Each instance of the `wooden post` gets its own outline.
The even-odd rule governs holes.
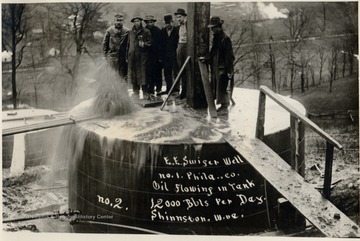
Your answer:
[[[298,161],[297,154],[298,156],[298,143],[297,141],[298,137],[297,122],[297,118],[292,115],[290,115],[290,141],[291,151],[290,166],[296,171],[297,171]]]
[[[258,139],[263,140],[264,136],[264,132],[265,114],[266,97],[265,93],[263,93],[260,89],[258,108],[258,112],[256,128],[256,134],[255,134]]]
[[[328,142],[326,142],[326,157],[325,164],[324,183],[323,192],[324,196],[328,199],[330,199],[331,194],[332,168],[333,160],[333,156],[334,146]]]
[[[287,199],[283,198],[279,198],[278,201],[278,218],[277,223],[278,229],[284,232],[285,233],[290,233],[296,230],[295,216],[297,211],[296,210],[293,206]]]
[[[297,169],[296,171],[303,177],[305,177],[305,127],[303,122],[299,120],[298,125],[298,164]]]
[[[209,31],[208,26],[210,19],[210,2],[188,2],[187,5],[187,14],[188,12],[187,21],[187,46],[188,54],[191,58],[189,65],[187,79],[187,104],[194,108],[207,108],[207,103],[201,78],[201,76],[197,60],[199,56],[204,56],[208,53],[209,49]]]
[[[290,115],[290,135],[291,155],[290,164],[293,169],[297,172],[303,177],[305,176],[304,152],[304,126],[302,122],[298,120],[294,115]],[[306,222],[305,217],[300,213],[294,209],[293,218],[294,225],[297,229],[301,229],[305,228]]]
[[[290,121],[290,133],[291,153],[291,157],[290,164],[294,170],[304,177],[305,175],[305,165],[304,161],[305,143],[305,130],[303,122],[299,121],[297,118],[292,115],[291,114]]]
[[[291,153],[290,164],[293,169],[303,177],[305,176],[305,128],[304,123],[292,115],[290,115],[290,143]]]

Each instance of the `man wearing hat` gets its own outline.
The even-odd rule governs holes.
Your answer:
[[[216,104],[221,104],[220,108],[217,110],[219,115],[228,115],[228,107],[230,102],[231,94],[234,82],[234,61],[235,59],[232,47],[231,39],[226,35],[222,28],[223,21],[217,16],[215,16],[210,18],[210,23],[208,26],[211,30],[213,34],[213,43],[210,51],[207,57],[203,60],[210,64],[211,70],[211,85],[215,99],[216,99]]]
[[[174,26],[172,14],[167,14],[163,16],[165,25],[162,29],[163,47],[163,60],[164,74],[166,85],[166,93],[169,93],[173,83],[173,78],[177,75],[178,71],[178,65],[177,63],[176,52],[179,39],[179,35],[177,30]],[[178,85],[174,87],[174,92],[179,92],[179,87]]]
[[[179,68],[181,68],[185,61],[187,57],[187,32],[186,17],[187,15],[184,9],[179,8],[174,14],[179,22],[179,26],[177,26],[177,29],[179,34],[179,38],[177,50],[177,60]],[[182,74],[181,79],[181,90],[180,99],[182,99],[186,98],[187,77],[188,73],[188,68],[185,68],[185,70]]]
[[[124,18],[123,14],[116,14],[114,17],[114,26],[112,26],[107,29],[103,40],[102,47],[103,52],[111,67],[119,72],[120,77],[126,80],[127,72],[126,52],[128,37],[129,29],[123,26]]]
[[[162,45],[163,43],[162,38],[161,29],[154,25],[157,20],[152,16],[153,15],[149,15],[145,17],[144,22],[146,23],[146,27],[151,33],[152,43],[149,49],[149,55],[147,67],[147,75],[148,91],[150,94],[154,94],[154,89],[156,86],[156,91],[159,96],[162,86],[162,67],[161,63]]]
[[[150,31],[142,26],[143,19],[139,16],[134,16],[131,21],[134,25],[133,28],[129,32],[129,37],[127,50],[128,68],[128,79],[130,79],[133,85],[134,96],[139,96],[140,86],[141,86],[144,96],[147,95],[148,89],[147,91],[146,71],[149,49],[152,43],[152,40]]]

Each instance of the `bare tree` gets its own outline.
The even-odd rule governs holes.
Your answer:
[[[311,32],[310,22],[310,18],[304,10],[300,9],[296,9],[294,10],[290,10],[288,14],[288,18],[285,19],[283,23],[288,30],[289,41],[285,44],[285,48],[288,52],[284,55],[287,59],[287,64],[290,71],[290,85],[291,95],[293,95],[293,85],[295,80],[297,68],[296,53],[300,53],[297,49],[298,45],[302,42],[302,38]]]
[[[28,19],[25,14],[26,10],[26,4],[2,4],[2,45],[3,49],[9,50],[12,54],[11,66],[12,74],[12,90],[13,108],[17,110],[17,99],[16,72],[17,68],[21,65],[23,58],[24,49],[26,46],[25,44],[21,44],[28,31],[27,21]]]
[[[252,54],[250,55],[251,59],[251,67],[254,84],[255,87],[256,85],[256,88],[259,88],[261,83],[260,84],[261,79],[260,78],[261,70],[263,66],[262,62],[261,64],[263,49],[262,51],[262,46],[257,43],[261,43],[262,36],[256,33],[254,27],[252,23],[250,31],[251,41],[254,43],[252,51]]]
[[[311,54],[311,51],[308,50],[304,44],[303,44],[299,46],[300,52],[300,58],[298,66],[301,71],[301,92],[304,92],[305,90],[305,85],[308,90],[309,86],[308,81],[309,70],[310,62],[313,57]]]
[[[320,10],[315,12],[315,22],[319,30],[323,33],[325,33],[327,28],[327,4],[328,3],[325,2],[321,3],[321,8]]]
[[[269,59],[271,71],[271,78],[272,86],[272,90],[276,92],[276,67],[275,62],[276,64],[275,58],[274,51],[273,53],[272,44],[273,38],[271,35],[269,38]]]
[[[349,68],[349,74],[351,75],[353,74],[354,66],[354,54],[358,53],[358,2],[338,2],[340,3],[336,3],[336,7],[341,11],[341,15],[340,18],[342,21],[342,27],[344,32],[352,35],[351,36],[350,38],[345,40],[346,53],[348,54]]]
[[[300,67],[299,65],[301,72],[300,76],[301,88],[301,92],[302,94],[305,90],[305,69],[307,65],[307,61],[305,57],[304,56],[303,52],[301,52],[300,63]]]
[[[322,81],[323,67],[324,67],[325,59],[325,47],[322,45],[320,45],[317,50],[319,57],[319,61],[320,59],[319,64],[320,64],[319,71],[319,83],[323,82]]]
[[[332,45],[331,52],[331,56],[328,61],[329,61],[329,67],[330,80],[329,78],[330,86],[329,91],[332,92],[332,88],[333,80],[334,80],[338,78],[338,72],[337,68],[338,62],[339,44],[338,45],[337,41],[334,41]]]
[[[346,52],[343,50],[341,50],[342,56],[343,54],[342,65],[343,63],[342,68],[342,75],[343,79],[345,77],[346,63],[347,63],[346,58]],[[343,47],[343,49],[346,49],[346,44],[344,44]]]
[[[315,85],[315,71],[314,64],[311,64],[309,61],[308,65],[308,69],[310,73],[312,81],[312,82],[311,86],[314,87],[315,87],[316,83]]]
[[[19,78],[17,81],[17,104],[20,104],[20,99],[21,95],[25,89],[29,86],[29,79],[27,78]]]
[[[238,24],[228,25],[229,33],[233,42],[233,46],[235,54],[235,66],[236,72],[240,78],[235,81],[235,86],[238,86],[250,79],[256,89],[260,86],[260,78],[261,70],[267,61],[263,61],[263,56],[264,50],[262,45],[261,47],[262,38],[262,34],[256,31],[253,20],[244,20],[240,28]]]
[[[247,80],[249,76],[245,75],[246,69],[245,65],[241,65],[241,63],[248,59],[250,55],[253,51],[253,44],[248,44],[250,41],[250,34],[249,36],[250,29],[250,25],[248,21],[243,21],[243,25],[237,24],[225,24],[224,29],[232,40],[233,47],[235,58],[234,64],[235,68],[235,74],[240,74],[240,78],[235,80],[235,86],[240,86],[243,82]]]
[[[62,19],[60,25],[57,20],[54,20],[53,24],[55,24],[58,32],[57,36],[59,45],[60,53],[59,60],[66,73],[70,75],[71,81],[70,86],[63,92],[72,94],[72,91],[77,88],[77,83],[81,58],[85,54],[90,54],[86,45],[86,41],[92,38],[98,23],[96,21],[100,16],[100,11],[107,3],[96,3],[74,2],[69,3],[60,3],[55,5],[53,12],[58,19]]]

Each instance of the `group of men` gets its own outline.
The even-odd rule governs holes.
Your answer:
[[[172,86],[174,77],[178,74],[179,68],[182,67],[187,57],[187,15],[185,9],[178,9],[174,14],[179,24],[175,27],[172,14],[168,14],[164,15],[164,27],[160,28],[155,25],[156,20],[153,16],[149,15],[144,18],[136,16],[131,19],[133,26],[131,30],[123,26],[124,20],[124,16],[120,14],[115,15],[114,25],[107,29],[103,42],[103,51],[109,63],[119,74],[122,79],[132,81],[134,95],[138,97],[140,89],[147,95],[155,94],[160,95],[169,93]],[[219,111],[227,112],[231,96],[231,90],[233,83],[233,79],[234,67],[233,69],[234,56],[230,38],[223,32],[222,27],[223,21],[218,17],[211,17],[209,27],[214,34],[213,45],[208,55],[201,58],[202,61],[210,64],[212,73],[211,76],[211,84],[214,96],[217,104],[221,104]],[[181,89],[180,84],[174,87],[173,92],[179,92],[179,98],[182,99],[186,98],[187,73],[186,67],[181,77]],[[166,90],[162,93],[162,69],[164,69],[164,76],[166,84]],[[141,25],[143,20],[146,26]]]

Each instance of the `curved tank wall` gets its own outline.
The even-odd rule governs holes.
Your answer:
[[[78,218],[78,223],[73,226],[76,232],[92,232],[143,233],[140,231],[123,227],[129,226],[176,234],[246,234],[262,231],[275,225],[277,200],[280,196],[245,159],[224,141],[223,137],[235,135],[253,137],[255,132],[258,91],[235,89],[236,106],[232,108],[228,119],[208,120],[203,113],[170,105],[163,113],[157,109],[144,109],[125,116],[120,116],[110,120],[98,120],[81,124],[73,127],[83,134],[80,153],[70,164],[69,187],[69,208],[82,211]],[[289,115],[269,100],[266,107],[267,122],[265,123],[266,143],[286,159],[289,144]],[[301,104],[291,101],[301,109]],[[270,120],[276,120],[272,125]],[[121,227],[115,224],[126,225]]]

